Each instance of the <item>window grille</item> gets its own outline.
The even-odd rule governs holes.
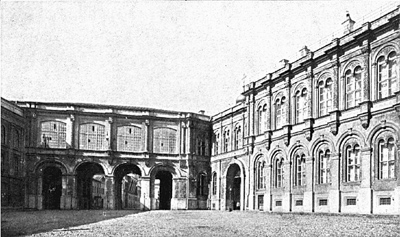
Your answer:
[[[275,203],[275,206],[282,206],[282,201],[281,200],[277,200]]]
[[[379,205],[391,205],[391,199],[390,197],[387,197],[383,198],[379,198]]]
[[[352,205],[356,205],[356,199],[354,198],[347,198],[346,201],[346,205],[349,205],[347,206]]]
[[[155,153],[168,153],[172,154],[176,152],[176,130],[169,128],[158,128],[154,129],[154,144],[153,148]]]
[[[142,149],[142,130],[140,127],[134,126],[119,126],[117,130],[117,150],[120,151],[127,151],[134,152],[141,151]]]
[[[91,150],[104,150],[106,149],[105,138],[105,126],[97,124],[91,123],[89,124],[84,124],[80,125],[80,149]]]
[[[295,201],[295,206],[303,206],[303,200],[301,199]]]
[[[54,121],[47,121],[41,123],[41,137],[42,141],[41,142],[44,147],[53,148],[66,148],[67,143],[66,142],[66,124],[62,122]]]
[[[319,206],[326,206],[328,202],[328,200],[326,199],[319,199]]]

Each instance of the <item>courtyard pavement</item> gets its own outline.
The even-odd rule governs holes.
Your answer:
[[[27,214],[22,212],[16,214],[2,215],[2,236],[11,236],[27,234],[31,236],[400,236],[400,216],[330,215],[314,214],[282,214],[250,211],[246,212],[235,211],[231,212],[221,211],[154,211],[144,212],[124,211],[32,211]],[[30,226],[29,222],[34,222]]]

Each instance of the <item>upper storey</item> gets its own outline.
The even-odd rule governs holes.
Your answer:
[[[368,127],[369,121],[372,115],[393,109],[400,104],[400,88],[399,69],[400,47],[400,31],[399,27],[400,5],[386,14],[373,21],[363,23],[360,28],[353,29],[354,23],[349,17],[346,21],[346,29],[342,37],[333,39],[330,43],[314,51],[310,50],[306,47],[301,50],[302,57],[293,62],[283,59],[281,68],[256,81],[245,85],[242,97],[238,98],[236,105],[212,117],[214,134],[214,154],[236,150],[249,144],[266,141],[267,147],[271,141],[282,139],[288,144],[292,135],[304,133],[309,140],[313,130],[328,126],[333,134],[337,134],[340,123],[356,119],[361,121],[363,127]]]
[[[29,102],[17,102],[17,104],[25,110],[26,117],[29,122],[29,134],[28,148],[32,148],[68,150],[73,149],[85,152],[116,152],[122,155],[149,153],[164,155],[174,155],[193,154],[203,156],[210,156],[208,143],[210,139],[210,119],[207,115],[187,112],[179,112],[146,108],[74,103],[51,103]]]

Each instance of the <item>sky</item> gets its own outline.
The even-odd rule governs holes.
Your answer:
[[[312,51],[331,41],[334,35],[340,35],[347,10],[358,25],[366,19],[372,20],[384,13],[400,5],[398,1],[209,1],[1,1],[1,96],[7,100],[51,102],[72,102],[134,106],[193,112],[205,110],[207,115],[214,115],[235,105],[235,100],[243,90],[243,84],[262,78],[265,74],[276,70],[281,59],[296,60],[300,49],[306,44]]]

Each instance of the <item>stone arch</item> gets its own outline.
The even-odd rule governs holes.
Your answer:
[[[360,57],[356,58],[353,58],[355,59],[350,60],[344,64],[340,73],[341,77],[342,76],[347,72],[345,71],[349,70],[349,69],[353,71],[357,66],[360,66],[363,72],[366,68],[363,61]]]
[[[296,143],[291,146],[291,148],[290,148],[288,153],[291,160],[292,160],[293,157],[295,153],[300,151],[302,153],[307,156],[310,156],[310,153],[307,147],[304,143],[300,142],[301,143]]]
[[[256,105],[256,109],[257,111],[259,107],[263,107],[266,103],[267,102],[263,99],[262,99],[258,101]]]
[[[279,99],[283,97],[285,97],[285,93],[281,90],[280,91],[276,93],[273,97],[272,103],[275,104],[277,99]]]
[[[333,74],[329,69],[324,71],[317,77],[317,79],[314,83],[314,87],[317,88],[319,84],[320,81],[326,81],[326,79],[331,78],[333,78]]]
[[[175,168],[170,165],[160,164],[156,164],[151,168],[149,172],[150,180],[150,190],[151,209],[159,209],[170,210],[172,206],[173,188],[173,179],[177,178],[181,175],[177,173]],[[183,191],[186,192],[186,190]]]
[[[38,175],[41,175],[44,169],[51,166],[54,166],[60,169],[62,173],[62,175],[65,175],[69,173],[69,169],[68,168],[61,160],[57,159],[48,159],[40,161],[36,164],[34,169],[34,173]]]
[[[373,147],[376,141],[377,137],[379,137],[380,134],[384,132],[389,132],[393,133],[395,140],[396,138],[397,142],[400,136],[400,127],[396,124],[392,122],[388,121],[385,121],[385,122],[378,125],[373,128],[372,129],[369,133],[366,140],[367,144],[368,144],[372,147]]]
[[[105,174],[109,174],[109,169],[101,162],[95,162],[88,159],[86,159],[79,161],[73,168],[73,169],[72,173],[76,175],[77,174],[76,172],[77,168],[85,163],[94,163],[101,166],[104,173]]]
[[[284,150],[284,149],[277,147],[276,147],[272,150],[271,150],[269,157],[270,164],[273,164],[273,160],[277,155],[281,154],[284,160],[287,160],[288,158],[287,154]]]
[[[310,151],[312,156],[316,156],[315,155],[319,147],[324,143],[329,145],[332,151],[332,153],[336,153],[336,148],[334,142],[329,138],[325,138],[318,137],[318,138],[314,140],[314,141],[311,145]]]
[[[125,162],[124,163],[116,164],[111,170],[111,174],[114,175],[115,173],[115,172],[118,168],[119,167],[123,165],[135,165],[140,171],[140,175],[142,176],[146,175],[145,171],[141,165],[137,163]]]
[[[147,175],[151,177],[153,175],[154,175],[159,171],[166,171],[170,172],[173,176],[173,178],[178,178],[182,177],[182,175],[179,169],[174,166],[170,165],[160,164],[156,164],[152,166],[148,172],[148,174]]]
[[[126,163],[119,164],[115,166],[112,173],[114,178],[114,193],[115,209],[140,209],[142,205],[140,202],[141,194],[141,179],[143,172],[138,164],[131,163],[125,162]]]
[[[399,45],[394,43],[395,42],[389,42],[379,47],[373,55],[372,58],[373,62],[376,62],[380,56],[384,55],[387,56],[391,51],[395,51],[398,55],[400,51]]]
[[[228,210],[244,210],[245,194],[245,183],[246,177],[244,164],[239,161],[235,159],[231,161],[227,167],[224,172],[225,188],[225,201],[226,199],[225,208]]]
[[[361,148],[365,148],[366,146],[366,141],[364,135],[360,132],[356,130],[350,129],[349,129],[340,136],[337,141],[336,148],[337,151],[343,151],[344,146],[348,140],[353,138],[357,139],[360,143]]]
[[[306,84],[303,80],[302,82],[297,83],[295,87],[294,87],[292,91],[292,94],[294,97],[297,91],[303,91],[301,90],[306,89],[308,93],[308,89]]]

